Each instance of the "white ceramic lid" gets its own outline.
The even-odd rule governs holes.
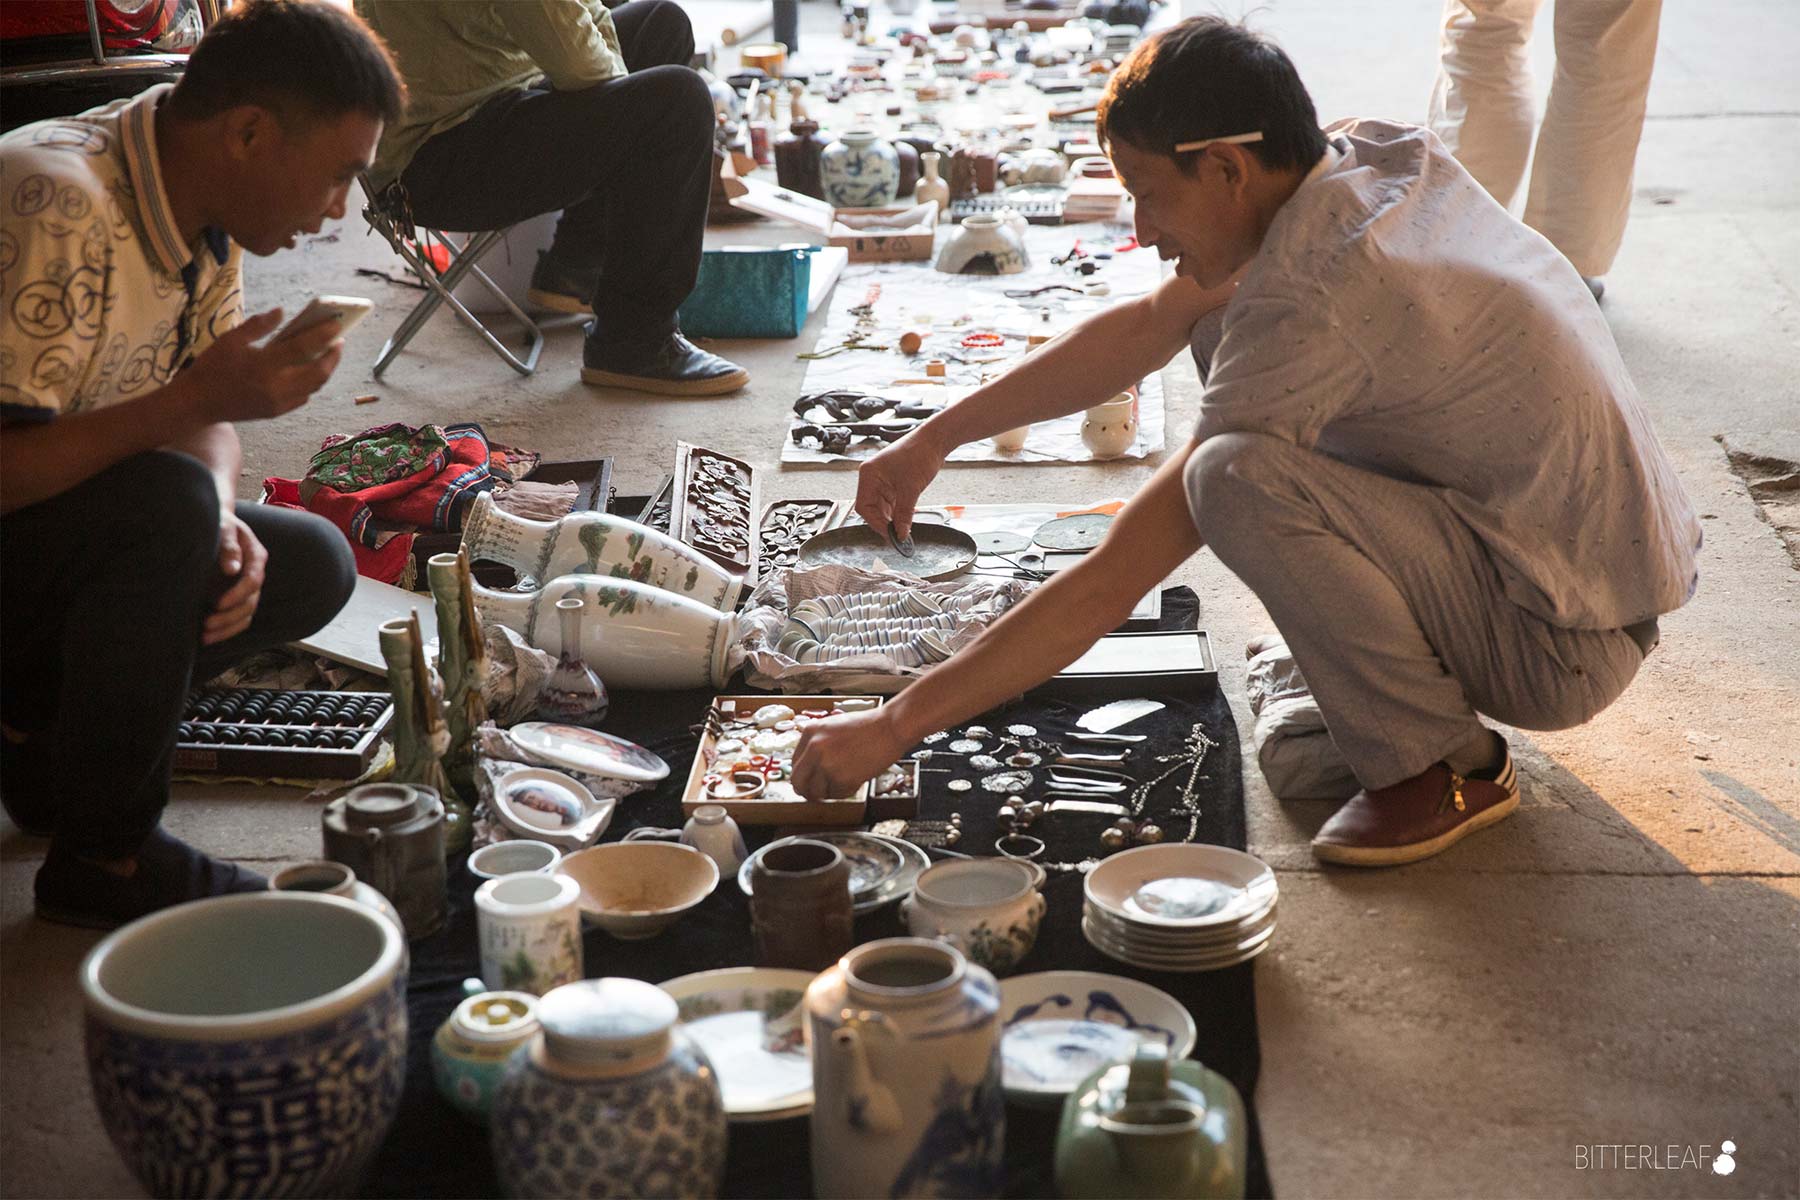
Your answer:
[[[656,1053],[666,1043],[679,1014],[675,999],[655,985],[625,977],[581,981],[554,988],[540,1000],[538,1016],[550,1056],[560,1061],[581,1066],[603,1067],[627,1063]]]

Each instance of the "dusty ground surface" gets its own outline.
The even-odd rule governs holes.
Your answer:
[[[1277,867],[1286,894],[1280,935],[1257,969],[1265,1070],[1257,1099],[1276,1187],[1289,1196],[1790,1196],[1800,1191],[1800,576],[1780,536],[1783,464],[1800,459],[1800,182],[1791,149],[1800,125],[1799,29],[1789,0],[1720,0],[1666,11],[1630,231],[1609,285],[1605,312],[1707,529],[1700,592],[1663,623],[1663,643],[1622,700],[1587,727],[1556,734],[1511,733],[1525,798],[1516,818],[1424,865],[1372,874],[1319,869],[1306,846],[1328,807],[1274,802],[1253,767],[1247,781],[1252,849]],[[577,380],[578,337],[555,336],[535,377],[521,382],[447,317],[437,317],[378,386],[366,370],[413,295],[351,273],[356,265],[394,265],[355,216],[295,252],[252,264],[254,303],[294,306],[319,291],[372,295],[379,312],[352,337],[343,370],[309,407],[276,423],[244,428],[246,498],[266,473],[295,473],[323,435],[382,421],[480,420],[495,438],[575,456],[615,454],[621,491],[644,490],[664,471],[679,437],[766,464],[764,497],[852,494],[850,473],[773,469],[786,410],[802,377],[794,343],[725,344],[754,374],[749,391],[723,400],[672,401],[585,389]],[[0,1195],[135,1195],[98,1126],[83,1070],[75,966],[95,938],[32,920],[29,885],[44,843],[0,831],[0,1078]],[[1327,120],[1354,113],[1421,120],[1434,66],[1436,4],[1277,0],[1253,19],[1289,47]],[[317,853],[317,805],[291,789],[180,788],[167,819],[174,832],[267,869]],[[1069,500],[1129,493],[1150,466],[948,470],[926,500],[981,502],[1020,495]],[[1268,624],[1253,596],[1204,553],[1177,576],[1199,590],[1243,731],[1249,729],[1239,648]],[[1706,1160],[1731,1139],[1736,1173],[1658,1168],[1594,1146],[1690,1147]],[[1190,365],[1168,371],[1173,438],[1190,422],[1199,394]],[[787,231],[716,232],[714,241],[788,239]],[[832,37],[830,12],[807,4],[806,21]],[[1764,462],[1734,474],[1727,447]],[[1549,84],[1548,51],[1534,50],[1540,87]]]

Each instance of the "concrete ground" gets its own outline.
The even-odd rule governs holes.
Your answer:
[[[1329,806],[1275,802],[1252,766],[1247,782],[1251,848],[1275,866],[1286,894],[1281,932],[1258,968],[1265,1071],[1257,1097],[1275,1186],[1287,1196],[1797,1196],[1800,1184],[1800,572],[1727,459],[1726,445],[1789,463],[1800,458],[1800,89],[1800,30],[1790,0],[1718,0],[1666,10],[1631,224],[1604,306],[1618,341],[1707,528],[1699,595],[1663,622],[1663,642],[1623,699],[1587,727],[1555,734],[1511,733],[1525,800],[1514,820],[1414,868],[1368,873],[1320,869],[1305,844]],[[579,338],[557,335],[535,377],[521,382],[447,317],[436,318],[379,385],[366,368],[414,296],[351,271],[394,264],[354,216],[296,251],[251,265],[252,303],[295,307],[315,291],[372,295],[378,314],[354,334],[340,375],[302,412],[244,430],[246,498],[265,474],[296,472],[323,435],[387,421],[480,420],[495,438],[571,456],[615,454],[621,491],[643,491],[661,475],[681,437],[765,464],[764,497],[853,494],[850,472],[776,470],[775,453],[802,371],[792,343],[727,344],[755,378],[745,395],[678,402],[589,390],[575,380]],[[82,1064],[76,965],[95,937],[33,921],[29,885],[44,845],[0,825],[0,1195],[136,1195],[98,1126]],[[1251,18],[1290,49],[1327,120],[1353,113],[1422,120],[1434,69],[1436,4],[1274,0]],[[174,832],[268,868],[317,853],[317,804],[298,791],[181,787],[167,819]],[[1150,465],[948,470],[926,500],[980,502],[1027,494],[1069,501],[1130,492]],[[1242,730],[1249,731],[1239,647],[1268,622],[1250,593],[1204,553],[1177,575],[1199,590]],[[1179,362],[1167,373],[1174,436],[1190,422],[1199,396],[1191,367]],[[812,44],[834,37],[830,10],[804,6]],[[714,241],[785,240],[791,232],[737,227]],[[1729,1139],[1735,1173],[1716,1173],[1711,1159]],[[1534,51],[1540,87],[1548,86],[1548,52]]]

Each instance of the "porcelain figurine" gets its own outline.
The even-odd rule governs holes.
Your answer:
[[[1121,392],[1108,402],[1087,409],[1081,428],[1082,440],[1097,458],[1110,458],[1123,454],[1134,445],[1137,434],[1136,398],[1131,392]]]
[[[898,195],[899,167],[897,152],[871,129],[853,129],[845,132],[822,152],[819,165],[821,185],[825,200],[837,208],[877,208],[892,205]]]
[[[666,590],[720,611],[735,609],[744,581],[691,547],[663,533],[615,515],[590,511],[573,513],[555,522],[541,522],[515,516],[499,508],[488,494],[478,496],[464,526],[462,545],[472,560],[485,559],[509,566],[536,585],[569,574],[590,574],[626,579]]]
[[[494,1091],[512,1054],[529,1042],[538,1030],[538,997],[519,991],[486,991],[464,999],[439,1027],[431,1045],[432,1078],[440,1094],[466,1116],[485,1125],[490,1115]]]
[[[914,937],[938,939],[956,947],[968,958],[998,975],[1008,974],[1032,948],[1047,904],[1038,887],[1043,881],[1042,869],[1021,861],[984,859],[938,863],[921,873],[910,896],[901,901],[901,914]]]
[[[373,887],[395,907],[409,939],[427,937],[443,925],[447,911],[447,877],[444,846],[446,814],[438,793],[427,787],[398,783],[358,785],[326,805],[320,818],[326,859],[345,865],[355,877]]]
[[[547,994],[539,1004],[540,1031],[511,1060],[495,1092],[491,1130],[495,1166],[505,1193],[515,1197],[713,1197],[722,1182],[728,1130],[718,1077],[702,1050],[677,1026],[677,1002],[659,988],[637,980],[610,978],[572,983]]]
[[[820,1197],[969,1197],[1001,1195],[1005,1117],[999,1048],[998,991],[992,975],[943,943],[911,939],[885,939],[858,946],[817,977],[807,991],[808,1039],[812,1049],[815,1102],[810,1122],[814,1189]]]
[[[1228,1080],[1190,1059],[1172,1063],[1164,1044],[1141,1042],[1132,1063],[1108,1065],[1085,1078],[1065,1100],[1056,1147],[1055,1173],[1058,1195],[1081,1200],[1134,1197],[1233,1200],[1244,1197],[1247,1137],[1245,1109],[1237,1090]]]
[[[394,767],[389,777],[394,783],[415,784],[429,789],[441,799],[445,810],[444,849],[446,856],[468,850],[472,835],[472,810],[452,786],[442,760],[450,747],[450,735],[427,667],[417,614],[411,614],[405,619],[386,622],[378,630],[379,644],[388,669],[388,685],[395,709],[392,727],[394,746]]]
[[[427,562],[427,573],[436,611],[439,648],[437,667],[444,691],[443,700],[449,744],[443,760],[446,775],[464,805],[472,809],[478,798],[475,780],[475,732],[489,717],[483,691],[487,673],[487,650],[470,591],[469,555],[463,549],[454,554],[433,555]],[[485,493],[480,499],[492,500]]]
[[[979,214],[963,218],[958,230],[945,242],[934,265],[938,271],[954,274],[962,273],[1003,275],[1023,272],[1029,265],[1029,256],[1019,231],[999,215]]]
[[[914,193],[915,202],[920,204],[933,203],[939,206],[940,210],[947,206],[949,201],[949,187],[939,173],[942,156],[937,152],[926,152],[921,155],[923,175]]]
[[[585,603],[580,597],[566,596],[555,604],[560,630],[560,646],[556,664],[540,692],[535,714],[539,720],[584,726],[597,726],[608,711],[609,695],[602,680],[581,655],[581,622]]]
[[[399,1107],[407,1066],[406,943],[396,926],[368,907],[331,895],[284,892],[224,896],[177,905],[132,922],[99,942],[80,965],[88,1075],[101,1121],[118,1152],[149,1194],[159,1196],[345,1196],[361,1194],[360,1175],[378,1149]],[[14,1088],[29,1089],[33,1082],[12,1072]]]
[[[592,574],[574,574],[557,577],[535,592],[502,592],[474,584],[473,593],[482,618],[515,630],[537,649],[560,655],[564,642],[555,603],[567,597],[581,598],[580,655],[611,688],[661,690],[723,685],[730,672],[727,658],[737,636],[737,619],[689,598],[642,583]]]

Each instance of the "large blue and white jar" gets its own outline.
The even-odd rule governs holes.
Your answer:
[[[822,152],[819,167],[823,198],[836,208],[874,208],[891,206],[897,198],[900,174],[898,155],[893,146],[870,129],[852,129],[843,133]]]
[[[814,1080],[811,1145],[814,1192],[819,1197],[990,1197],[1002,1194],[1005,1120],[999,1046],[998,989],[993,975],[943,942],[895,937],[858,946],[813,980],[805,996]]]
[[[728,1130],[718,1078],[706,1055],[677,1027],[677,1003],[658,987],[632,979],[609,978],[576,982],[553,989],[538,1002],[539,1034],[512,1058],[495,1092],[491,1129],[495,1165],[503,1189],[511,1197],[714,1197],[719,1192],[725,1161]]]

